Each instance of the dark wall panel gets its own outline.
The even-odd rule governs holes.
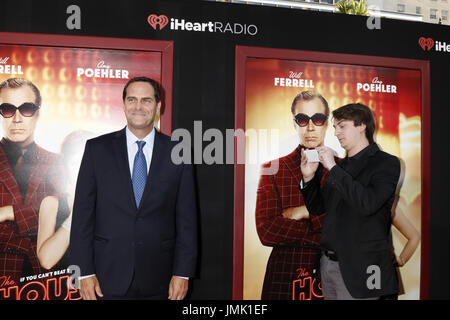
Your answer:
[[[380,30],[369,30],[366,26],[366,18],[362,17],[281,8],[180,0],[148,1],[130,0],[122,2],[99,0],[94,1],[80,0],[62,1],[2,0],[0,15],[0,31],[152,39],[174,41],[173,129],[186,128],[193,134],[194,121],[202,119],[203,131],[209,128],[217,128],[225,133],[226,128],[234,128],[234,45],[243,45],[370,55],[430,60],[431,74],[431,169],[430,298],[450,298],[450,276],[447,270],[450,262],[450,219],[447,190],[449,176],[447,168],[448,158],[450,92],[448,78],[450,74],[450,52],[423,51],[418,44],[419,37],[424,36],[450,43],[450,27],[428,24],[382,19]],[[233,191],[233,165],[207,165],[203,164],[197,166],[201,229],[201,263],[199,269],[199,278],[194,281],[191,299],[230,299],[232,292]],[[196,22],[216,21],[256,25],[259,31],[255,36],[203,32],[171,31],[167,25],[163,30],[154,31],[147,22],[147,16],[152,13]],[[81,8],[81,30],[67,30],[66,25],[66,8],[74,3]]]

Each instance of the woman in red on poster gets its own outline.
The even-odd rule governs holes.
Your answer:
[[[67,254],[66,254],[69,244],[73,205],[76,181],[86,140],[95,136],[87,131],[75,131],[68,135],[64,140],[61,147],[61,155],[62,171],[65,172],[64,180],[65,192],[60,199],[53,196],[48,196],[42,200],[39,213],[39,220],[37,246],[37,255],[41,265],[46,269],[65,269],[68,267]]]

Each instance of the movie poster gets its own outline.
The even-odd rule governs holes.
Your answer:
[[[0,299],[23,300],[81,299],[77,290],[68,290],[66,284],[68,273],[68,251],[71,216],[76,179],[86,140],[124,127],[126,123],[122,107],[122,91],[126,82],[133,77],[145,75],[161,83],[162,53],[157,51],[138,51],[15,45],[0,45],[0,83],[8,79],[19,78],[31,82],[40,93],[41,99],[34,99],[38,94],[18,89],[11,89],[3,94],[0,90],[2,140],[0,148]],[[9,80],[12,85],[20,86],[21,80]]]
[[[421,191],[421,93],[421,71],[413,69],[303,61],[300,54],[297,60],[248,57],[245,61],[245,129],[247,136],[245,147],[245,172],[243,270],[243,299],[261,299],[265,277],[272,282],[269,289],[278,294],[268,295],[270,299],[308,300],[322,298],[321,286],[317,277],[319,263],[310,268],[303,267],[309,258],[296,253],[295,246],[302,241],[290,242],[283,236],[291,231],[283,219],[295,219],[283,215],[279,212],[265,222],[272,225],[261,232],[262,238],[271,238],[264,244],[258,235],[255,221],[258,185],[263,173],[262,165],[267,162],[290,154],[299,146],[300,138],[295,128],[291,105],[297,94],[306,90],[318,92],[327,100],[331,111],[346,104],[359,102],[370,107],[376,118],[377,128],[375,140],[383,150],[401,159],[402,172],[397,193],[398,199],[394,211],[403,213],[419,233],[421,229],[422,202]],[[420,242],[410,260],[399,271],[401,292],[398,299],[420,299],[421,251]],[[338,157],[345,158],[345,153],[334,134],[331,118],[324,139],[324,144],[334,149]],[[393,225],[392,230],[392,245],[397,257],[403,249],[408,239]],[[292,185],[288,172],[281,186],[287,190],[275,190],[282,196],[296,191],[297,185]],[[276,207],[271,198],[262,204],[267,207]],[[267,262],[272,252],[270,269]],[[283,270],[281,265],[290,267]]]

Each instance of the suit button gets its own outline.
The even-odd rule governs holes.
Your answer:
[[[139,241],[135,244],[138,246],[142,246],[143,244],[143,242],[141,241]]]

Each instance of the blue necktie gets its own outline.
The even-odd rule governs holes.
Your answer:
[[[132,182],[136,205],[138,208],[140,203],[145,186],[147,178],[147,169],[146,160],[143,152],[143,148],[146,143],[145,141],[135,141],[138,145],[138,151],[135,157],[134,162],[132,178]]]

